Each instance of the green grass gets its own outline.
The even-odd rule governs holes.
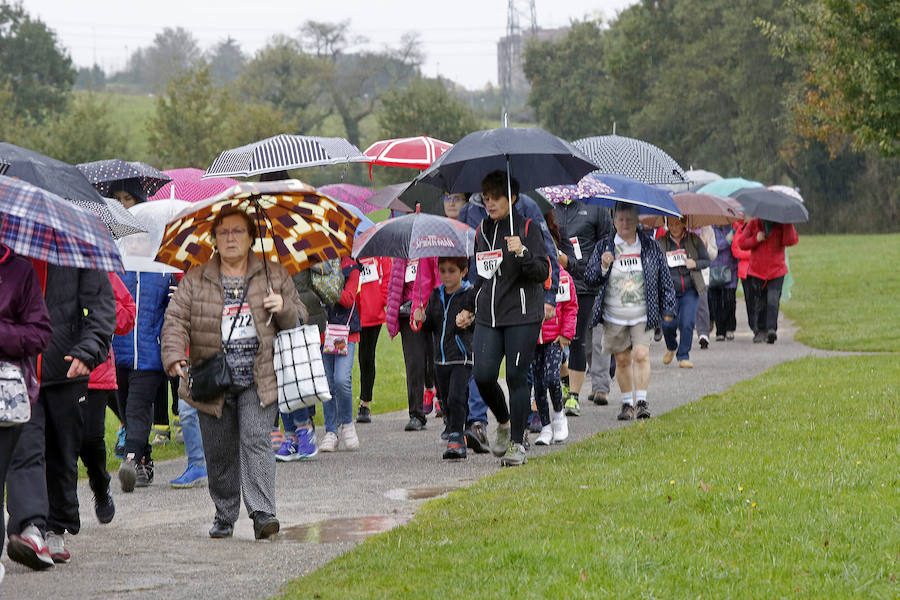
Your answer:
[[[789,261],[795,280],[791,300],[781,307],[802,328],[796,338],[805,344],[823,349],[858,351],[900,351],[900,321],[897,310],[900,294],[900,272],[895,266],[900,263],[900,234],[882,235],[848,235],[802,236],[798,245],[789,249]]]

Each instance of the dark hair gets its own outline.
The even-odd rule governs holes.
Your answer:
[[[636,218],[639,216],[639,207],[634,204],[618,201],[614,205],[614,213],[621,211],[631,212]]]
[[[507,197],[509,193],[506,171],[497,170],[488,174],[482,181],[481,187],[483,195],[489,195],[493,197]],[[514,178],[510,178],[509,181],[513,197],[518,197],[520,188],[518,181]]]
[[[225,218],[233,215],[237,215],[243,218],[246,224],[248,233],[251,239],[251,244],[257,239],[257,229],[252,217],[242,209],[234,205],[230,205],[222,209],[215,218],[211,227],[211,236],[215,241],[215,234],[216,230],[222,223]]]
[[[134,198],[136,203],[141,203],[146,202],[148,198],[146,192],[136,183],[132,181],[127,181],[123,182],[118,182],[110,186],[109,193],[112,197],[116,192],[123,191],[128,193]]]
[[[277,171],[265,173],[262,173],[259,178],[259,182],[265,182],[285,180],[290,179],[288,172],[284,170],[280,170],[282,171]]]
[[[456,265],[459,269],[462,272],[467,270],[469,265],[469,260],[465,257],[457,257],[440,257],[438,260],[438,265],[445,262],[448,262]]]
[[[550,233],[557,246],[560,244],[561,237],[561,233],[558,225],[555,220],[553,210],[549,210],[543,215],[547,226]]]

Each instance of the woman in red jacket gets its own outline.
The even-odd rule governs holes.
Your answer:
[[[773,345],[777,338],[777,323],[781,293],[784,277],[788,271],[785,259],[785,247],[798,244],[798,234],[792,224],[775,223],[754,218],[744,227],[739,237],[739,245],[742,249],[751,251],[747,278],[751,299],[751,322],[756,324],[754,343],[766,342]]]
[[[739,241],[742,230],[746,227],[745,221],[738,221],[732,225],[734,232],[731,247],[732,254],[738,261],[738,277],[740,281],[745,301],[745,307],[748,319],[748,324],[754,335],[757,333],[756,324],[752,318],[751,301],[749,286],[747,280],[747,274],[749,267],[750,252],[739,247]]]
[[[360,259],[360,287],[358,299],[358,306],[361,325],[360,339],[358,347],[358,359],[360,374],[360,400],[356,419],[357,423],[371,423],[369,404],[373,399],[373,390],[376,373],[375,352],[382,325],[386,322],[385,308],[387,299],[389,277],[392,263],[389,257],[372,257]]]

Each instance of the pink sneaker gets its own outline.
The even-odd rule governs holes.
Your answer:
[[[424,415],[428,415],[432,413],[436,392],[434,388],[426,388],[424,392],[423,401],[423,409]]]

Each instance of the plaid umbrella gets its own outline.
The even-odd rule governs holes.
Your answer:
[[[104,196],[110,196],[110,190],[117,184],[123,186],[136,186],[143,192],[143,196],[152,196],[157,190],[172,179],[166,174],[145,163],[136,161],[129,162],[119,159],[108,159],[78,164],[77,167],[100,193]]]
[[[215,197],[194,204],[177,215],[166,228],[156,260],[183,270],[209,261],[213,254],[211,227],[216,215],[226,207],[236,206],[250,214],[258,223],[259,237],[253,248],[254,251],[282,264],[293,274],[303,270],[312,264],[349,255],[359,219],[334,201],[318,193],[313,187],[296,180],[284,180],[272,182],[241,183]]]
[[[645,184],[677,184],[686,182],[684,171],[671,156],[656,146],[644,141],[616,135],[586,137],[572,143],[597,165],[601,174],[622,175]]]
[[[73,203],[80,208],[90,211],[98,215],[112,234],[113,238],[117,240],[127,236],[147,231],[138,220],[117,200],[109,198],[102,198],[103,203],[88,202],[74,199]]]
[[[244,177],[298,168],[354,162],[366,162],[367,158],[358,148],[343,138],[331,138],[311,136],[281,134],[276,136],[223,152],[212,163],[204,177]]]
[[[380,209],[381,207],[371,204],[367,201],[376,193],[373,189],[345,183],[321,185],[318,189],[319,192],[335,200],[356,206],[364,213],[370,213]]]
[[[109,272],[120,272],[124,270],[120,256],[109,232],[97,216],[80,209],[52,193],[23,181],[0,175],[0,241],[21,255],[62,266],[93,269]]]
[[[234,179],[228,178],[202,179],[204,171],[194,168],[179,168],[162,172],[172,180],[163,185],[149,200],[176,199],[191,202],[195,202],[213,197],[229,189],[240,182]]]
[[[468,257],[473,255],[475,240],[475,230],[464,223],[445,217],[421,213],[413,213],[381,222],[360,235],[353,245],[353,258],[363,258],[377,256],[387,256],[410,259],[429,257],[450,256]]]

